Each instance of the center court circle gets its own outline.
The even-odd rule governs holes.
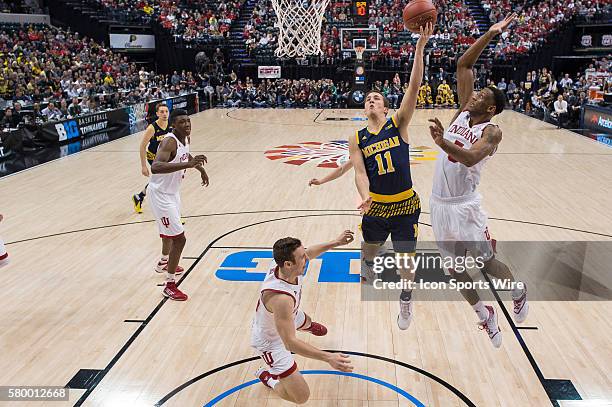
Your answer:
[[[304,375],[335,375],[352,377],[364,380],[381,385],[381,386],[389,388],[413,403],[417,407],[426,407],[423,403],[404,390],[392,384],[369,376],[353,373],[329,370],[305,370],[300,372]],[[220,394],[204,405],[203,407],[211,407],[216,405],[216,404],[232,394],[245,388],[261,382],[257,379],[255,379],[236,386]]]
[[[470,407],[478,407],[472,401],[459,390],[452,385],[441,378],[425,370],[398,360],[378,355],[349,350],[343,350],[323,349],[327,352],[340,353],[377,360],[414,371],[440,385],[448,390],[463,402],[464,405]],[[172,398],[196,383],[202,380],[228,369],[247,363],[259,360],[260,356],[253,356],[243,359],[234,361],[205,372],[189,380],[175,388],[153,405],[156,407],[161,407]],[[408,400],[416,406],[424,406],[424,403],[420,401],[405,391],[392,384],[383,381],[379,379],[355,373],[349,373],[327,370],[307,370],[305,371],[300,371],[304,374],[331,375],[329,374],[352,377],[371,382],[388,388]],[[215,406],[219,401],[236,392],[259,382],[259,380],[256,379],[242,384],[228,390],[209,401],[203,406]]]

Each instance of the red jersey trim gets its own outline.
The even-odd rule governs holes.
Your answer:
[[[296,307],[297,301],[294,295],[291,294],[285,291],[278,290],[274,289],[263,289],[260,294],[260,298],[263,298],[263,293],[266,292],[271,292],[280,294],[284,294],[291,297],[293,299],[294,303],[294,308]],[[262,300],[261,303],[268,312],[273,313],[266,306],[264,302]]]

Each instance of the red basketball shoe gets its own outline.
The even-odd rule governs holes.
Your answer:
[[[189,298],[186,294],[179,290],[174,281],[167,281],[166,284],[162,293],[165,297],[172,299],[170,300],[181,301],[185,301]]]

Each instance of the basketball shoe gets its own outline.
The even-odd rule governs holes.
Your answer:
[[[319,323],[313,321],[312,320],[311,325],[308,329],[303,329],[303,331],[308,332],[314,335],[315,336],[325,336],[328,332],[327,328],[323,325]]]
[[[400,313],[398,314],[397,323],[400,330],[404,330],[408,329],[411,323],[413,314],[413,304],[411,300],[405,301],[400,298],[399,303],[400,301]]]
[[[134,207],[135,212],[140,214],[141,212],[142,214],[142,205],[144,201],[144,197],[140,197],[142,196],[139,194],[134,194],[132,197],[132,199]]]
[[[529,309],[529,305],[527,301],[527,296],[526,298],[527,291],[526,284],[521,295],[515,298],[513,294],[513,307],[514,319],[516,323],[521,323],[526,319]]]
[[[158,273],[166,273],[167,271],[167,260],[164,260],[166,261],[160,259],[155,267],[155,272]],[[184,270],[181,266],[177,266],[175,273],[176,276],[181,275],[184,271]]]
[[[189,298],[186,294],[179,290],[174,281],[167,281],[163,290],[162,294],[166,297],[172,300],[179,301],[185,301]]]
[[[497,316],[493,307],[489,305],[485,306],[489,313],[487,319],[478,323],[479,329],[486,331],[492,343],[495,348],[499,348],[502,342],[502,338],[501,331],[498,324]]]

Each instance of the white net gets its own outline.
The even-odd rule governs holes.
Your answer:
[[[365,47],[358,46],[354,48],[356,49],[355,50],[356,56],[358,60],[362,60],[363,58],[363,54],[365,51]]]
[[[310,55],[317,55],[321,53],[321,29],[324,12],[328,5],[330,0],[272,0],[273,6],[278,19],[276,26],[279,28],[278,45],[276,52],[276,56],[289,58],[294,57],[300,58]]]

